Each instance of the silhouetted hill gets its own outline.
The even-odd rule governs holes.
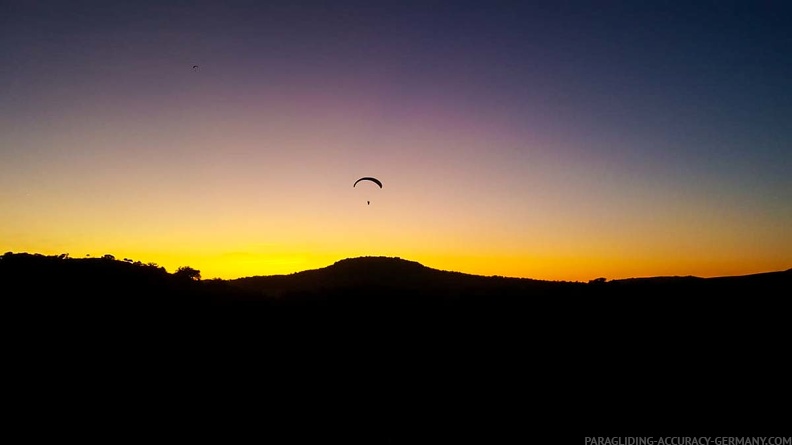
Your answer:
[[[582,291],[585,286],[581,283],[555,282],[527,279],[500,277],[489,277],[428,268],[417,262],[387,257],[361,257],[338,261],[328,267],[285,275],[249,277],[231,280],[232,284],[248,291],[259,293],[263,297],[275,298],[282,303],[295,303],[312,295],[313,301],[326,297],[340,298],[344,295],[358,294],[367,300],[386,300],[392,298],[422,298],[432,300],[442,299],[448,302],[489,295],[494,298],[520,293],[527,297],[553,293]]]
[[[19,379],[34,378],[37,394],[48,399],[85,401],[90,387],[98,407],[107,388],[116,388],[115,398],[169,419],[173,411],[148,401],[162,393],[173,394],[185,415],[200,417],[205,406],[237,407],[233,415],[245,417],[244,402],[273,407],[268,428],[285,421],[293,441],[334,438],[361,443],[446,443],[465,439],[485,442],[536,439],[535,430],[549,424],[589,435],[650,435],[657,431],[709,433],[719,435],[777,433],[784,416],[771,402],[789,397],[786,357],[792,270],[734,277],[660,277],[580,283],[481,276],[438,270],[399,258],[367,257],[342,260],[328,267],[287,275],[250,277],[233,280],[198,280],[194,273],[169,273],[157,265],[125,260],[7,253],[0,258],[0,282],[14,340],[10,354],[23,372]]]
[[[572,314],[596,314],[601,317],[611,317],[632,309],[645,311],[644,316],[654,319],[700,316],[707,320],[706,314],[728,316],[751,312],[752,307],[768,308],[786,304],[792,287],[792,271],[709,278],[683,276],[639,278],[607,281],[602,279],[586,282],[564,282],[502,277],[490,277],[432,269],[413,261],[383,257],[362,257],[339,261],[328,267],[285,275],[248,277],[228,281],[233,285],[257,295],[256,299],[275,301],[280,305],[320,306],[325,310],[330,306],[344,306],[350,309],[381,305],[390,308],[406,305],[417,310],[435,309],[440,306],[448,310],[470,310],[480,313],[493,310],[500,317],[542,313],[545,321],[560,316],[568,317]]]
[[[231,283],[276,301],[279,308],[296,308],[296,312],[317,325],[328,341],[359,345],[355,350],[399,350],[424,364],[449,373],[471,377],[472,369],[480,369],[478,384],[503,394],[516,393],[542,401],[540,409],[576,420],[590,431],[645,433],[648,426],[665,426],[675,430],[721,433],[764,429],[782,424],[778,412],[771,409],[770,399],[783,381],[783,338],[792,290],[791,271],[711,278],[686,276],[654,277],[581,283],[480,276],[438,270],[397,258],[366,257],[343,260],[324,268],[287,275],[242,278]],[[331,328],[309,315],[318,313],[339,324]],[[477,389],[465,392],[486,399]],[[448,398],[465,407],[464,402],[449,394]],[[511,403],[529,403],[519,399]],[[339,337],[337,332],[351,332]]]
[[[130,260],[116,260],[111,254],[100,258],[70,258],[66,255],[48,256],[37,254],[19,253],[15,254],[9,252],[0,257],[0,282],[9,292],[11,301],[25,304],[54,305],[62,309],[66,307],[90,305],[90,309],[95,310],[104,307],[158,306],[177,305],[217,304],[240,295],[243,291],[220,280],[203,281],[178,273],[169,273],[163,268],[153,263],[146,264]]]
[[[782,272],[772,272],[749,275],[709,278],[669,276],[612,280],[593,280],[588,283],[540,280],[494,276],[485,276],[433,269],[416,262],[393,257],[361,257],[341,260],[327,267],[285,275],[257,276],[228,280],[235,285],[267,296],[280,297],[291,292],[318,291],[340,288],[349,288],[373,286],[395,287],[407,290],[427,290],[458,293],[467,290],[484,290],[488,287],[497,290],[516,290],[534,292],[580,293],[585,292],[592,295],[605,292],[619,294],[641,291],[652,293],[686,289],[701,291],[735,289],[773,292],[781,290],[790,285],[792,269]]]
[[[719,298],[724,301],[736,298],[738,293],[758,299],[772,298],[778,301],[785,301],[792,285],[792,270],[747,275],[710,278],[686,277],[658,277],[611,280],[598,279],[586,283],[475,275],[429,268],[417,262],[388,257],[362,257],[341,260],[327,267],[285,275],[257,276],[228,280],[200,280],[200,271],[194,271],[199,277],[185,275],[179,271],[171,273],[153,263],[145,264],[127,259],[120,261],[109,255],[102,258],[70,258],[66,255],[50,256],[10,252],[0,257],[0,279],[10,291],[27,298],[77,302],[84,298],[93,302],[140,301],[152,304],[170,300],[193,304],[263,303],[285,305],[343,299],[344,294],[374,301],[400,297],[413,300],[418,297],[449,303],[472,302],[486,304],[486,300],[532,304],[549,299],[579,298],[578,303],[586,301],[585,297],[600,297],[596,302],[604,303],[615,298],[648,299],[659,297],[671,300],[682,298],[687,300]]]

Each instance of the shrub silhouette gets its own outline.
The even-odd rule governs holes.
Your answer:
[[[195,269],[188,266],[183,266],[178,268],[174,275],[178,277],[196,281],[201,281],[201,275],[200,271]]]

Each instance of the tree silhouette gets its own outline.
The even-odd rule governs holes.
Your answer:
[[[201,280],[201,275],[200,271],[195,269],[188,266],[182,266],[177,269],[174,275],[181,278],[185,278],[191,280],[197,281]]]

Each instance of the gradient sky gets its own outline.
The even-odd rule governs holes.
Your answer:
[[[792,267],[792,2],[748,1],[509,2],[501,1],[296,1],[118,2],[0,1],[0,251],[100,256],[109,253],[167,267],[192,266],[206,278],[278,274],[322,267],[343,258],[370,255],[400,256],[435,268],[481,274],[578,281],[664,275],[720,276],[782,270]],[[351,187],[360,176],[375,176],[385,184],[381,190],[369,183]]]

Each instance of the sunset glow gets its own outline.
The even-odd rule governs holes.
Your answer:
[[[343,258],[371,255],[401,257],[435,268],[479,274],[578,281],[665,275],[723,276],[782,270],[792,267],[792,33],[777,11],[745,3],[741,12],[677,4],[594,11],[591,2],[561,9],[529,2],[500,7],[475,2],[402,3],[331,2],[334,6],[221,2],[188,8],[139,1],[128,7],[86,2],[18,2],[0,21],[0,247],[4,251],[125,258],[156,263],[171,271],[182,265],[199,269],[204,279],[283,274],[327,266]],[[384,188],[351,187],[362,175],[380,178]]]

